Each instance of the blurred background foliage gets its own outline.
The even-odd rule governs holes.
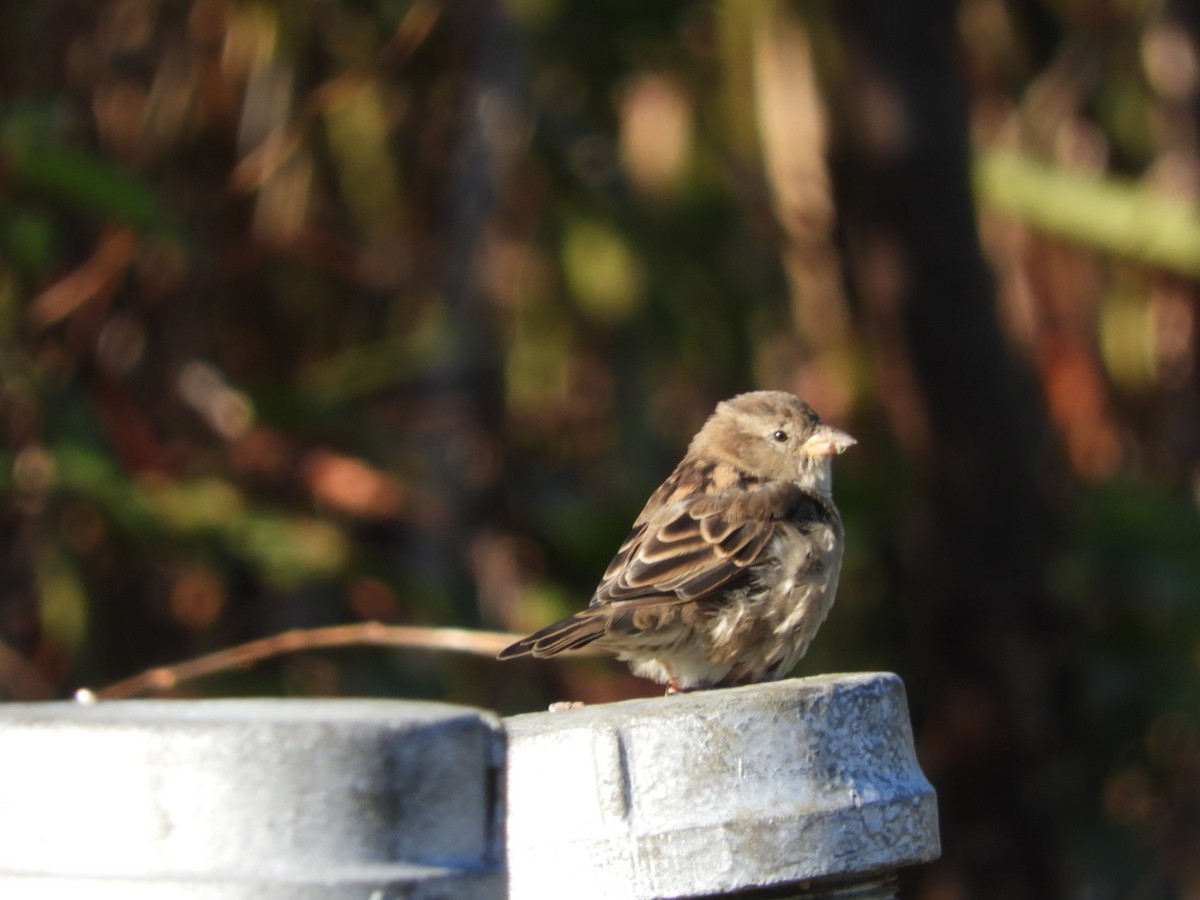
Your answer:
[[[800,672],[891,668],[908,682],[922,760],[942,799],[944,860],[910,877],[909,897],[1200,897],[1200,158],[1200,15],[1187,0],[874,0],[652,3],[544,0],[7,0],[0,14],[0,696],[45,700],[285,629],[359,621],[529,630],[582,605],[633,517],[717,400],[755,386],[794,390],[861,441],[838,465],[838,497],[850,538],[839,603]],[[180,688],[177,693],[432,696],[514,713],[565,697],[596,702],[657,692],[606,660],[509,663],[420,650],[357,648],[297,654]]]

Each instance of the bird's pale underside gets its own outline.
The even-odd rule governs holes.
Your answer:
[[[500,659],[526,655],[545,657],[591,644],[627,661],[635,674],[668,685],[668,692],[773,680],[786,676],[803,655],[833,602],[842,558],[843,526],[831,496],[830,459],[856,442],[849,435],[824,424],[804,402],[785,392],[763,391],[743,394],[721,403],[690,444],[684,459],[650,498],[606,570],[586,610],[552,624],[503,650]]]

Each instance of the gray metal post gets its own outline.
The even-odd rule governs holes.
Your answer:
[[[903,685],[894,674],[864,674],[820,677],[506,718],[508,736],[508,866],[512,898],[665,898],[710,896],[761,888],[806,897],[893,897],[892,876],[899,867],[932,860],[940,853],[935,794],[916,764]]]
[[[283,898],[299,900],[414,898],[418,900],[494,900],[505,896],[503,849],[503,731],[494,715],[448,705],[382,701],[207,701],[16,704],[0,706],[0,896],[98,900],[140,898]]]

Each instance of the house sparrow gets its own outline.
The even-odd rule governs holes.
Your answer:
[[[692,441],[682,461],[650,498],[601,579],[588,609],[550,625],[501,651],[500,660],[525,655],[544,657],[593,644],[628,662],[634,674],[668,685],[667,693],[780,679],[788,674],[804,653],[834,601],[842,557],[843,527],[831,497],[831,458],[857,442],[847,434],[824,424],[808,405],[785,391],[761,391],[742,394],[720,404]]]

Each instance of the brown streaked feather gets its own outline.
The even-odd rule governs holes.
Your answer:
[[[745,569],[761,561],[780,522],[795,511],[804,493],[790,482],[765,482],[746,489],[733,488],[715,493],[696,493],[664,508],[638,523],[608,567],[594,595],[592,606],[650,595],[676,595],[690,600],[718,589],[743,574]],[[683,465],[676,474],[687,473]]]
[[[608,630],[606,617],[591,615],[589,610],[556,622],[509,646],[498,655],[498,659],[507,659],[525,655],[543,657],[582,647],[603,636]]]
[[[687,598],[671,596],[653,596],[631,601],[621,601],[593,607],[556,622],[509,646],[498,654],[498,660],[528,655],[540,658],[583,647],[609,634],[614,628],[626,634],[638,630],[636,614],[640,611],[662,609],[687,602]]]
[[[794,484],[783,482],[754,483],[747,489],[733,488],[715,493],[703,493],[703,485],[696,485],[686,466],[681,466],[660,491],[672,495],[684,485],[694,493],[665,507],[646,504],[654,513],[647,517],[645,511],[607,569],[592,599],[592,607],[646,597],[661,597],[657,602],[697,599],[721,589],[744,575],[747,568],[763,560],[779,522],[795,510],[803,494]],[[711,468],[703,475],[712,478]]]

